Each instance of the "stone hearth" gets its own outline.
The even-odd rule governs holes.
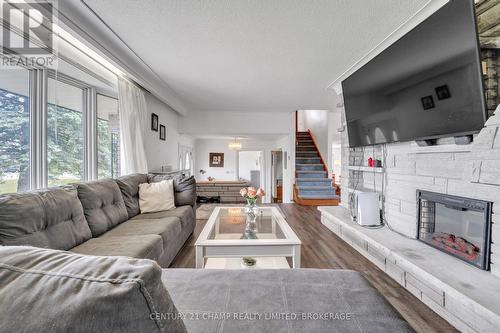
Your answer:
[[[359,252],[365,256],[433,310],[461,331],[466,332],[497,332],[500,324],[500,278],[486,271],[481,270],[425,244],[419,241],[403,237],[385,227],[380,229],[370,229],[364,228],[351,221],[349,211],[342,207],[318,207],[322,214],[322,223]]]

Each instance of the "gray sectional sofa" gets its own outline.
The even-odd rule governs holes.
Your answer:
[[[24,245],[68,251],[83,254],[102,256],[123,256],[155,260],[161,267],[168,267],[193,231],[195,224],[196,186],[194,178],[175,178],[174,183],[176,208],[172,210],[146,214],[140,214],[138,195],[139,184],[164,180],[165,176],[141,174],[134,174],[114,179],[108,179],[71,185],[63,187],[0,196],[0,245]]]
[[[0,333],[34,332],[111,333],[145,333],[149,332],[190,333],[284,332],[390,333],[413,332],[410,326],[358,272],[341,270],[292,269],[258,270],[161,269],[154,261],[121,257],[100,257],[76,254],[71,252],[19,246],[0,246]]]
[[[357,332],[413,332],[410,326],[372,286],[358,273],[354,271],[297,269],[251,270],[166,269],[194,229],[196,189],[193,178],[174,180],[176,210],[140,215],[137,195],[139,183],[160,181],[163,177],[135,174],[114,180],[110,179],[33,192],[0,196],[0,333],[29,332],[118,333],[156,332],[189,333],[228,332]]]

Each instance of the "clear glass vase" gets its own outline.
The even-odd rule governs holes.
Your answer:
[[[258,232],[256,220],[259,212],[259,209],[256,204],[256,200],[247,200],[247,204],[244,209],[246,216],[246,224],[244,233],[242,237],[242,238],[247,239],[257,239],[257,232]]]

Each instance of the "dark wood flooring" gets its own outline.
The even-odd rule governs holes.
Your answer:
[[[323,225],[320,221],[320,213],[315,206],[301,206],[293,204],[279,204],[286,217],[287,221],[302,242],[301,255],[302,268],[343,269],[349,269],[361,272],[365,277],[401,314],[417,332],[459,332],[396,282]],[[195,256],[194,243],[207,220],[198,220],[194,233],[174,261],[171,267],[180,268],[195,268]]]

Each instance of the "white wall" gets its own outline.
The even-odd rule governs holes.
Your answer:
[[[336,182],[339,183],[342,176],[341,159],[342,152],[341,139],[341,134],[338,130],[342,127],[341,118],[341,112],[337,111],[333,112],[328,112],[328,148],[329,146],[328,155],[328,163],[329,177],[333,172],[336,176]]]
[[[195,156],[194,160],[195,164],[195,177],[199,180],[206,179],[210,176],[218,180],[237,180],[237,151],[231,150],[228,147],[229,140],[213,139],[196,139],[195,144]],[[209,153],[224,153],[224,167],[209,167]],[[205,170],[206,174],[202,175],[199,170]]]
[[[251,171],[261,171],[261,161],[263,158],[262,151],[239,151],[239,159],[238,163],[239,171],[238,175],[240,179],[244,179],[250,181],[251,179]],[[255,185],[260,186],[260,183]]]
[[[209,176],[213,177],[217,180],[236,180],[238,167],[237,158],[237,151],[229,150],[228,145],[230,139],[197,139],[195,145],[195,175],[196,179],[205,179]],[[289,136],[284,136],[275,140],[242,140],[243,150],[252,151],[263,151],[262,164],[262,169],[265,171],[261,173],[261,186],[267,192],[263,202],[270,202],[271,194],[271,150],[282,150],[289,149]],[[224,168],[209,168],[209,152],[219,152],[224,153]],[[290,168],[290,161],[287,162],[288,170],[284,170],[284,200],[286,202],[290,202],[291,195]],[[208,172],[204,175],[199,174],[200,168]],[[285,181],[286,176],[289,181]]]
[[[145,136],[145,148],[149,171],[159,170],[163,166],[171,166],[174,170],[178,168],[178,151],[179,143],[193,147],[194,140],[187,135],[180,135],[178,130],[179,116],[175,111],[151,94],[146,92],[147,114]],[[159,133],[151,130],[151,113],[156,113],[159,117],[159,124],[165,125],[167,134],[166,141],[159,140]]]
[[[288,134],[290,129],[288,125],[288,120],[292,112],[251,112],[247,113],[241,112],[191,112],[186,116],[179,119],[179,132],[192,135],[227,135],[242,136],[256,134]]]

